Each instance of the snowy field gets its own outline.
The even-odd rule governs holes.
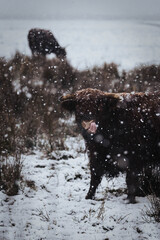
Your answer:
[[[30,181],[32,187],[28,187],[22,183],[21,189],[18,195],[13,197],[8,197],[0,190],[0,240],[106,240],[160,240],[160,224],[153,221],[146,222],[143,217],[143,213],[149,206],[148,198],[137,198],[137,204],[126,204],[125,198],[126,196],[125,191],[126,187],[125,180],[125,176],[122,175],[118,178],[109,181],[104,178],[97,191],[96,200],[84,200],[89,187],[90,176],[88,166],[88,158],[85,152],[84,142],[81,137],[76,138],[71,138],[66,142],[68,150],[63,152],[61,151],[53,153],[53,158],[47,158],[43,152],[38,150],[26,155],[22,156],[24,180]],[[14,55],[16,50],[31,55],[27,40],[27,34],[29,29],[33,27],[39,27],[49,29],[54,33],[59,42],[63,46],[67,46],[68,59],[73,67],[80,69],[89,68],[95,65],[101,66],[104,62],[108,63],[113,61],[119,65],[121,69],[130,69],[141,64],[160,64],[160,22],[105,21],[77,21],[70,20],[65,21],[47,20],[40,21],[26,20],[0,20],[0,56],[4,56],[8,58]]]
[[[54,34],[57,39],[62,46],[67,46],[68,60],[70,61],[71,65],[79,69],[82,69],[96,65],[100,66],[105,62],[109,63],[113,61],[120,65],[120,68],[129,69],[141,64],[160,63],[160,22],[146,21],[142,21],[102,20],[95,21],[87,20],[38,20],[0,20],[0,56],[4,56],[8,57],[12,56],[15,52],[17,50],[29,55],[31,54],[29,47],[28,48],[27,36],[29,29],[35,27],[50,29]]]
[[[83,140],[80,137],[76,139],[71,137],[67,142],[68,151],[57,152],[53,154],[55,159],[45,157],[43,153],[38,151],[23,157],[23,170],[24,180],[34,181],[33,188],[23,187],[18,196],[8,197],[0,191],[0,197],[1,201],[0,208],[1,215],[0,224],[0,240],[82,240],[86,239],[91,240],[118,240],[122,239],[127,240],[158,240],[160,235],[160,225],[151,221],[148,224],[143,218],[143,212],[147,210],[149,203],[147,198],[137,198],[137,204],[126,204],[125,199],[127,195],[123,193],[126,187],[124,176],[108,181],[104,178],[97,191],[95,200],[85,200],[85,196],[88,190],[90,180],[88,166],[88,158],[86,154]]]

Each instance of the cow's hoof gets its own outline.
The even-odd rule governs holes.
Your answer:
[[[93,201],[94,197],[94,196],[90,194],[87,194],[85,198],[86,199],[92,199]]]
[[[127,203],[129,204],[133,204],[137,203],[134,196],[128,196],[127,199],[128,200]]]

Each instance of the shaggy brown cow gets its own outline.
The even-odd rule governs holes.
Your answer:
[[[66,57],[66,53],[65,48],[62,48],[57,41],[50,30],[39,29],[35,28],[36,29],[31,29],[28,34],[28,39],[29,45],[33,55],[41,55],[46,56],[46,54],[54,53],[57,57],[61,58],[62,57]]]
[[[138,187],[138,176],[148,167],[159,163],[160,151],[160,95],[137,93],[107,93],[94,89],[85,89],[75,92],[74,94],[63,96],[61,99],[63,108],[75,113],[76,120],[84,138],[89,152],[91,177],[90,187],[86,199],[91,199],[94,197],[96,189],[101,181],[103,175],[107,173],[110,176],[116,176],[120,171],[124,171],[127,173],[126,178],[128,193],[128,198],[129,202],[134,203],[135,201],[136,191]]]

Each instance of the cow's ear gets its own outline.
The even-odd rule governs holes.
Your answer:
[[[102,98],[103,103],[108,107],[106,108],[110,107],[108,108],[114,108],[118,105],[117,104],[120,100],[120,94],[118,93],[105,93],[103,96],[103,100]]]
[[[74,95],[69,95],[71,94],[64,96],[63,95],[60,99],[62,108],[63,108],[70,112],[74,112],[76,107],[76,100]]]

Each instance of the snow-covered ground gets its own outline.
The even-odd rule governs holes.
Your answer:
[[[15,49],[26,54],[31,54],[27,40],[27,35],[30,28],[37,27],[49,29],[54,33],[57,39],[62,46],[67,46],[67,58],[74,67],[81,69],[95,65],[101,65],[105,62],[109,63],[113,61],[120,65],[120,68],[129,69],[141,64],[160,63],[160,22],[156,21],[145,21],[105,20],[33,20],[0,20],[0,56],[4,56],[9,57],[15,53]]]
[[[0,239],[3,240],[55,240],[103,240],[107,239],[112,240],[117,240],[122,239],[127,240],[131,239],[135,240],[139,239],[158,240],[160,236],[160,224],[152,222],[146,223],[143,218],[143,211],[145,211],[149,203],[147,198],[137,198],[138,204],[126,204],[124,199],[127,195],[124,193],[125,187],[125,177],[122,175],[115,179],[109,181],[104,178],[98,189],[95,200],[85,200],[85,196],[88,190],[90,178],[88,166],[88,158],[85,152],[85,147],[82,139],[80,137],[76,138],[71,138],[67,140],[68,151],[57,152],[53,157],[57,159],[47,158],[42,152],[36,151],[31,154],[23,156],[23,170],[24,180],[33,181],[32,187],[23,187],[22,183],[22,189],[17,196],[11,197],[7,197],[4,193],[0,192]]]

